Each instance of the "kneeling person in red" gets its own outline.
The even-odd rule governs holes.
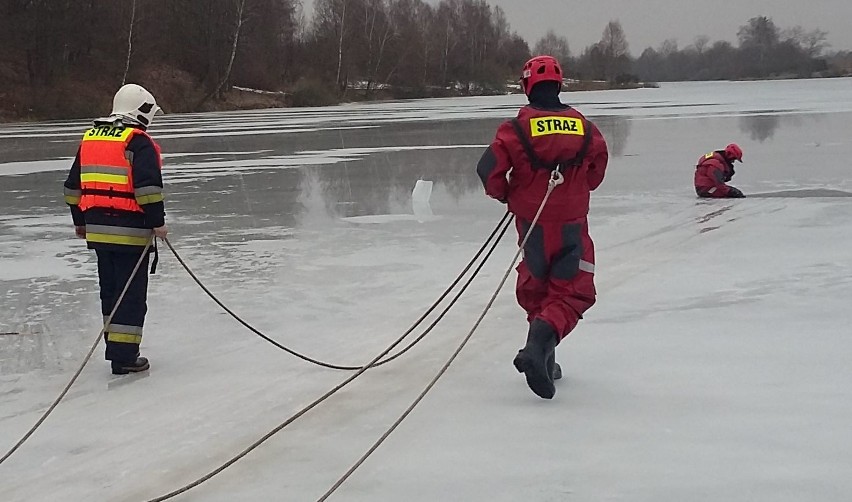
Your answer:
[[[538,56],[525,63],[521,84],[530,104],[520,109],[516,118],[500,125],[495,138],[478,163],[477,171],[489,196],[505,203],[515,216],[520,243],[529,231],[530,235],[523,249],[523,259],[517,268],[518,276],[516,291],[518,303],[526,311],[529,328],[526,344],[514,359],[515,368],[524,374],[531,390],[540,397],[550,399],[555,393],[554,379],[561,376],[561,369],[555,361],[555,347],[574,329],[583,313],[595,303],[594,268],[594,250],[587,223],[590,195],[603,181],[609,154],[605,140],[597,127],[576,110],[562,103],[559,98],[563,76],[559,63],[550,56]],[[531,224],[544,198],[554,169],[560,171],[565,181],[554,188],[535,226],[530,230]]]
[[[694,184],[697,196],[704,198],[743,198],[746,196],[738,188],[727,185],[734,175],[734,161],[742,162],[743,156],[743,151],[737,144],[731,143],[725,149],[714,151],[700,157],[697,163],[694,179]]]

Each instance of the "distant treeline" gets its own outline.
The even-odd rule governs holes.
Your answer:
[[[563,60],[570,78],[607,81],[619,86],[637,80],[727,79],[838,74],[849,71],[849,53],[835,55],[836,67],[824,56],[825,32],[779,29],[766,17],[751,19],[740,31],[739,47],[701,37],[683,51],[671,40],[632,59],[622,27],[616,20],[606,25],[601,39],[574,58],[565,38],[550,32],[531,49],[525,40],[512,30],[501,8],[490,6],[486,0],[443,0],[435,6],[422,0],[317,0],[311,18],[303,16],[300,0],[5,0],[0,3],[0,119],[86,117],[107,112],[113,91],[124,82],[138,82],[151,90],[168,112],[265,106],[320,105],[347,100],[500,93],[518,77],[519,68],[532,53],[549,53]]]
[[[403,97],[498,92],[504,88],[506,78],[517,73],[530,52],[526,41],[511,31],[503,11],[482,0],[444,0],[435,7],[421,0],[316,0],[312,17],[305,20],[298,0],[6,0],[0,3],[0,101],[17,105],[6,113],[19,116],[87,116],[106,107],[112,93],[123,81],[147,85],[168,111],[187,111],[225,105],[227,100],[281,101],[290,105],[315,105],[376,96]],[[287,93],[227,92],[234,86]],[[234,107],[252,104],[235,101]]]
[[[581,79],[616,82],[643,81],[728,80],[753,79],[822,77],[852,75],[852,52],[839,52],[825,56],[827,33],[818,29],[806,31],[801,26],[780,30],[769,17],[760,16],[748,20],[738,31],[738,47],[726,41],[711,42],[708,36],[699,36],[687,47],[680,49],[676,40],[666,40],[657,48],[646,48],[637,59],[630,56],[626,37],[619,21],[610,21],[604,31],[601,41],[585,48],[579,56],[574,57],[569,50],[568,41],[551,31],[536,44],[534,51],[551,53],[567,63],[569,75]]]

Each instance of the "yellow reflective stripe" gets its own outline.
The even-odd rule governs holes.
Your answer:
[[[140,246],[144,247],[149,241],[150,237],[136,237],[132,236],[94,233],[87,232],[86,237],[87,241],[96,243],[113,244]]]
[[[143,205],[150,204],[163,201],[165,199],[161,193],[159,194],[155,194],[136,196],[136,200],[139,205]]]
[[[128,175],[121,175],[97,173],[81,173],[81,183],[94,182],[110,183],[112,184],[127,185],[129,181]]]
[[[142,335],[123,333],[117,333],[109,332],[107,335],[107,341],[114,342],[122,343],[141,344]]]

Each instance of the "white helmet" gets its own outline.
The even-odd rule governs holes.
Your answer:
[[[116,93],[113,100],[113,107],[110,118],[120,118],[143,126],[147,128],[150,124],[156,114],[163,113],[152,94],[142,87],[136,84],[124,84]]]

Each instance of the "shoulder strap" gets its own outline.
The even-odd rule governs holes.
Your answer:
[[[581,165],[587,154],[591,141],[592,134],[590,124],[587,120],[581,118],[584,128],[584,136],[582,146],[574,158],[567,162],[560,162],[561,164],[573,167],[577,167]]]
[[[544,168],[552,170],[557,165],[545,165],[535,153],[531,143],[525,132],[523,130],[517,118],[510,120],[513,128],[525,152],[533,167],[534,168]]]

